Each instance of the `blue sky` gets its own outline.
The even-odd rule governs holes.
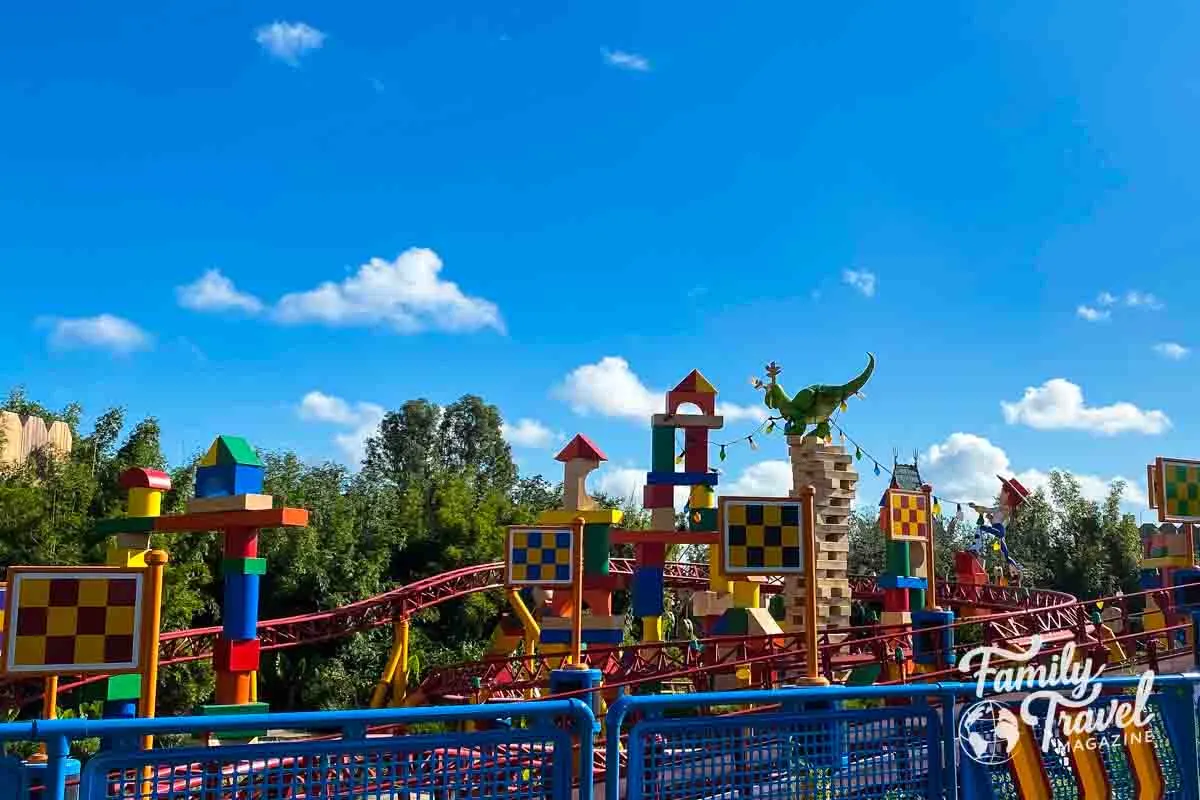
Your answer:
[[[1147,460],[1200,455],[1200,433],[1188,403],[1196,375],[1194,295],[1200,290],[1197,125],[1200,8],[1166,1],[1128,11],[1085,3],[940,4],[936,13],[873,2],[849,10],[790,3],[690,3],[166,4],[136,1],[113,8],[80,3],[15,7],[0,30],[0,265],[7,285],[0,387],[19,383],[51,405],[80,399],[91,414],[115,404],[160,418],[172,459],[225,432],[316,459],[348,457],[383,409],[420,395],[442,403],[473,391],[502,408],[521,468],[553,475],[561,436],[586,431],[612,459],[593,484],[628,492],[650,460],[647,420],[661,393],[696,366],[722,391],[729,440],[754,430],[757,396],[747,379],[776,359],[786,388],[847,379],[875,351],[878,373],[844,419],[846,430],[880,460],[918,449],[939,495],[984,501],[1003,471],[1037,484],[1052,467],[1074,470],[1094,494],[1114,475],[1132,479],[1131,509],[1140,508]],[[725,488],[774,494],[788,488],[779,436],[728,450]],[[881,484],[864,460],[863,502],[874,502]]]

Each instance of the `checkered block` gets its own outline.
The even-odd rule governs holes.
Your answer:
[[[1156,462],[1156,483],[1157,505],[1161,522],[1200,522],[1200,462],[1175,459],[1158,458]]]
[[[140,666],[140,640],[143,597],[143,575],[141,570],[120,568],[56,568],[14,567],[9,569],[4,657],[5,670],[11,673],[35,674],[136,672]]]
[[[576,559],[574,536],[570,528],[530,527],[510,527],[508,533],[506,584],[510,585],[547,586],[572,584]]]
[[[801,501],[795,500],[775,500],[725,497],[720,500],[720,526],[724,558],[722,569],[726,574],[749,575],[771,575],[803,573],[805,566],[805,536]]]
[[[928,539],[930,520],[930,511],[927,497],[922,493],[888,489],[888,537],[893,540],[910,541],[924,541]]]

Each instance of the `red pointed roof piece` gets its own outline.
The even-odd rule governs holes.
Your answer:
[[[716,394],[716,390],[708,380],[697,370],[693,369],[671,392],[693,392],[701,394]]]
[[[592,441],[582,434],[576,434],[574,438],[556,455],[555,460],[562,462],[578,459],[593,461],[606,461],[607,457],[603,453]]]

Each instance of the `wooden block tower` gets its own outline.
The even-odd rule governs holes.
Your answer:
[[[723,419],[715,412],[717,391],[699,371],[693,369],[680,383],[666,394],[665,413],[652,415],[652,464],[643,493],[643,506],[651,511],[651,529],[662,532],[675,530],[675,487],[690,487],[687,526],[693,532],[714,532],[717,528],[715,493],[718,477],[709,467],[709,431],[723,428]],[[667,545],[663,540],[635,544],[636,561],[633,583],[633,611],[643,622],[643,641],[661,641],[664,604],[664,566]],[[683,472],[676,471],[677,433],[683,431]],[[712,576],[713,588],[728,589],[714,561]],[[699,414],[677,413],[683,404],[693,404],[700,410]]]
[[[881,622],[886,625],[906,625],[912,622],[911,612],[926,606],[926,591],[930,588],[925,577],[917,575],[914,569],[914,553],[919,554],[928,562],[928,546],[933,519],[930,495],[931,487],[924,485],[918,492],[891,487],[885,492],[878,524],[885,536],[886,550],[886,572],[878,577],[878,584],[884,591],[884,607]]]
[[[817,618],[822,627],[845,628],[849,626],[852,595],[848,580],[849,520],[852,510],[858,476],[851,457],[841,445],[826,445],[812,437],[788,436],[788,448],[793,474],[791,497],[801,497],[803,487],[811,485],[815,490],[817,564],[816,573]],[[804,599],[807,588],[804,576],[788,576],[785,581],[785,599],[788,623],[793,631],[802,632],[805,626]]]
[[[582,622],[581,638],[584,644],[620,644],[623,638],[624,616],[612,614],[612,593],[616,587],[616,579],[610,573],[611,529],[623,519],[621,510],[600,508],[586,490],[586,477],[608,459],[591,440],[582,434],[578,434],[557,454],[556,460],[564,464],[564,496],[562,509],[543,512],[538,516],[538,525],[569,525],[577,518],[583,517],[583,585],[582,600],[587,609],[573,609],[571,592],[561,589],[555,589],[548,609],[541,619],[539,645],[543,653],[566,653],[570,640],[573,615],[587,613]]]

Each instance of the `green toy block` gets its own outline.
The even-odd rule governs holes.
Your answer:
[[[97,521],[94,528],[95,532],[104,535],[110,535],[122,533],[142,533],[154,531],[156,517],[120,517]]]
[[[141,676],[135,673],[110,676],[106,682],[104,697],[104,701],[131,700],[136,700],[140,698],[141,692]]]
[[[584,524],[583,554],[585,575],[609,575],[610,537],[609,533],[611,526],[606,523]]]
[[[675,428],[671,427],[653,427],[652,432],[652,472],[671,472],[675,470],[676,447]]]
[[[222,560],[221,575],[266,575],[266,559],[259,557],[248,557],[246,558],[227,558]]]
[[[198,715],[220,717],[256,714],[265,714],[269,712],[269,707],[267,703],[258,702],[243,704],[216,704],[202,705],[197,708]],[[234,740],[247,740],[267,735],[265,731],[236,730],[238,731],[211,732],[211,736],[219,739]]]
[[[728,608],[720,618],[715,627],[714,632],[717,636],[738,635],[747,635],[749,631],[748,608]]]
[[[247,466],[263,466],[253,447],[242,437],[220,435],[216,440],[206,456],[206,460],[211,460],[216,465],[228,465],[233,464]]]
[[[708,508],[704,509],[691,509],[688,514],[688,526],[690,531],[697,532],[709,532],[717,530],[717,509],[713,508]]]
[[[911,556],[910,543],[906,541],[897,541],[893,540],[887,542],[887,550],[886,561],[888,574],[900,577],[911,577]]]
[[[911,609],[923,609],[925,605],[925,590],[919,589],[909,589],[909,601]]]

